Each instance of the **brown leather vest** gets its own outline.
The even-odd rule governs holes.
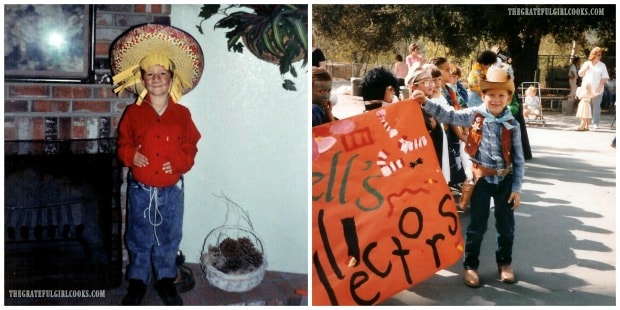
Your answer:
[[[484,123],[484,117],[481,113],[476,113],[472,127],[467,138],[467,142],[465,146],[465,150],[471,157],[475,157],[478,151],[479,146],[481,142],[482,136],[482,127]],[[512,132],[504,126],[502,125],[500,141],[501,141],[501,146],[503,158],[507,167],[511,166],[512,160],[511,154],[512,150]],[[510,121],[513,123],[513,120]]]

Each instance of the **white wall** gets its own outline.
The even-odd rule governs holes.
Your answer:
[[[224,223],[226,209],[222,201],[213,196],[222,192],[247,210],[257,233],[263,240],[268,263],[268,270],[308,274],[308,136],[308,76],[310,67],[301,68],[301,61],[295,64],[300,77],[294,80],[299,91],[288,91],[281,87],[282,80],[277,66],[258,59],[245,49],[242,54],[229,52],[226,46],[225,29],[213,29],[214,23],[223,16],[217,15],[201,24],[205,34],[200,34],[196,27],[202,18],[197,17],[202,5],[172,5],[171,24],[192,34],[200,42],[205,58],[205,68],[198,87],[182,98],[181,102],[189,108],[201,134],[195,166],[185,177],[185,214],[181,249],[185,254],[188,262],[199,262],[204,239],[211,230]]]

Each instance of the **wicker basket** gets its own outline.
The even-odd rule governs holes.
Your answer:
[[[250,290],[260,284],[264,276],[267,263],[262,240],[254,231],[248,215],[244,210],[226,197],[222,196],[226,200],[227,210],[227,214],[225,224],[212,230],[204,240],[201,258],[201,266],[206,278],[210,284],[225,291],[232,292],[245,292]],[[257,250],[262,256],[262,264],[249,270],[243,270],[242,272],[226,273],[217,268],[214,264],[215,258],[210,249],[215,248],[219,248],[222,242],[227,238],[236,239],[245,238],[249,239]],[[228,224],[230,213],[239,211],[236,224],[232,225]],[[245,221],[248,226],[240,225],[241,220]]]

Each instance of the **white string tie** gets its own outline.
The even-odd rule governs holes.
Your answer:
[[[153,226],[154,234],[158,247],[160,244],[157,234],[157,226],[162,225],[163,219],[159,209],[157,196],[158,188],[154,187],[149,187],[150,200],[148,208],[144,210],[143,215],[144,219],[148,216],[149,223]],[[153,207],[153,200],[154,202],[154,210],[152,213],[151,211]]]

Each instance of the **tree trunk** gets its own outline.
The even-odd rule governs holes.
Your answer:
[[[536,34],[528,34],[524,40],[520,40],[517,36],[511,36],[507,42],[508,46],[508,51],[512,58],[512,64],[515,76],[515,87],[518,88],[522,82],[533,82],[539,79],[537,72],[538,66],[538,54],[542,35]],[[533,156],[529,141],[529,138],[522,113],[522,107],[521,104],[516,117],[520,124],[522,144],[523,146],[524,156],[526,160],[532,159]],[[517,88],[515,92],[520,92]]]
[[[537,72],[538,68],[538,54],[541,40],[541,36],[537,34],[529,34],[526,38],[522,40],[516,36],[512,36],[508,41],[508,50],[512,58],[512,64],[515,76],[515,86],[519,87],[520,83],[525,82],[532,82],[540,79]]]

